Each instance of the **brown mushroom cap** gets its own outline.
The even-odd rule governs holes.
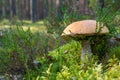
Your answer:
[[[84,20],[80,21],[74,22],[66,27],[63,32],[61,36],[64,38],[69,37],[67,36],[78,37],[88,36],[92,36],[96,34],[102,35],[100,34],[105,34],[109,33],[109,31],[107,27],[105,26],[103,26],[103,24],[98,23],[97,24],[95,20]]]

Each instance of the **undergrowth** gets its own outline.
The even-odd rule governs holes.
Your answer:
[[[105,8],[103,13],[100,12],[95,19],[99,22],[100,21],[108,27],[110,31],[110,34],[102,40],[101,40],[102,38],[95,39],[97,38],[92,39],[99,43],[95,44],[94,45],[94,49],[98,50],[94,54],[100,53],[99,55],[103,58],[99,59],[98,55],[93,55],[91,61],[86,58],[86,61],[84,62],[81,61],[81,47],[80,42],[75,41],[65,42],[62,39],[60,35],[65,27],[72,22],[79,20],[88,19],[92,19],[93,17],[94,16],[84,15],[79,15],[76,11],[75,13],[73,9],[69,14],[68,8],[69,10],[68,6],[64,5],[63,4],[63,9],[61,9],[63,16],[57,16],[53,14],[52,14],[47,18],[45,20],[45,25],[47,26],[48,32],[49,33],[36,32],[32,33],[30,27],[26,30],[24,30],[22,26],[24,24],[20,22],[13,24],[15,25],[7,24],[12,26],[11,27],[1,30],[3,34],[0,38],[0,71],[1,75],[3,75],[10,79],[11,78],[15,75],[22,74],[24,80],[119,80],[120,78],[120,45],[104,47],[104,45],[108,45],[104,42],[104,40],[114,36],[119,33],[119,28],[115,26],[120,26],[119,25],[115,25],[114,18],[118,13],[119,12],[111,13],[109,12],[112,10],[106,10]],[[1,24],[5,24],[9,22],[7,21],[8,22],[4,22]],[[99,42],[98,41],[103,41],[103,43]]]

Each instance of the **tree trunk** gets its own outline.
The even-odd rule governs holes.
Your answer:
[[[30,19],[30,0],[26,0],[26,9],[25,7],[26,11],[26,15],[27,19]]]
[[[6,15],[6,0],[2,0],[2,16],[5,17]]]
[[[10,14],[12,18],[16,13],[16,8],[15,10],[16,6],[15,8],[15,2],[16,4],[15,0],[9,0],[10,2]]]
[[[37,5],[35,4],[37,4],[37,0],[30,0],[30,7],[31,19],[32,22],[35,22],[37,17],[36,14],[37,16],[37,8],[36,10]]]
[[[101,9],[101,11],[104,7],[104,0],[99,0],[100,5]]]
[[[59,0],[56,0],[56,15],[58,15],[59,4]]]
[[[44,17],[44,0],[39,0],[39,2],[37,2],[41,5],[38,5],[38,13],[37,11],[39,18],[39,19],[43,19]]]
[[[19,0],[16,0],[16,15],[19,19],[20,15],[20,7]]]
[[[62,4],[63,0],[58,0],[57,3],[57,12],[58,14],[57,15],[61,16],[61,19],[63,17],[62,6]]]
[[[20,9],[22,19],[26,19],[26,0],[21,0],[21,11]]]
[[[12,0],[8,0],[10,1],[10,16],[13,17],[13,13],[12,4]]]
[[[12,3],[13,15],[16,15],[16,4],[15,6],[16,0],[12,0]]]
[[[49,10],[48,8],[49,6],[48,0],[45,0],[45,13],[44,11],[45,17],[48,16]]]

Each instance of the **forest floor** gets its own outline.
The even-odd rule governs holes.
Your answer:
[[[0,29],[9,28],[17,25],[18,26],[22,26],[24,30],[27,30],[29,27],[32,32],[38,32],[36,31],[40,32],[38,31],[43,32],[47,32],[46,26],[45,26],[43,21],[41,20],[42,21],[38,21],[34,23],[32,23],[32,22],[28,20],[16,21],[17,22],[13,21],[11,22],[10,20],[6,19],[2,20],[0,22]]]
[[[40,21],[33,23],[30,21],[25,20],[21,21],[12,21],[4,19],[5,20],[0,21],[0,28],[2,32],[5,29],[9,31],[3,32],[4,34],[0,41],[2,44],[0,47],[0,72],[4,72],[3,77],[0,73],[0,80],[5,77],[9,78],[13,77],[14,78],[20,75],[13,75],[15,74],[19,74],[24,73],[24,69],[26,72],[23,76],[25,80],[120,80],[120,46],[112,47],[109,52],[110,53],[105,55],[107,56],[100,61],[97,56],[93,56],[93,57],[90,62],[90,60],[86,57],[86,61],[84,62],[80,61],[81,49],[82,49],[80,43],[75,41],[72,41],[62,45],[58,45],[62,42],[61,37],[55,34],[45,34],[47,33],[47,29],[45,25],[44,26],[44,21]],[[31,64],[35,61],[39,62],[37,63],[38,65],[34,67],[34,64],[32,67]],[[31,58],[31,57],[35,59],[32,63]],[[8,80],[16,80],[14,79],[5,79]],[[103,49],[99,45],[98,48]],[[14,28],[12,29],[8,29],[12,27]],[[30,28],[30,30],[27,29]],[[45,33],[40,33],[43,32]],[[21,80],[23,79],[18,79]]]

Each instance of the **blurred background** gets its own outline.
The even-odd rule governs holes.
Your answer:
[[[103,7],[107,5],[112,5],[109,3],[114,3],[113,1],[115,0],[108,0],[110,1],[104,0],[0,0],[0,17],[1,15],[0,19],[7,18],[9,19],[13,18],[17,19],[15,18],[22,20],[24,19],[33,21],[33,22],[44,19],[50,15],[50,14],[54,14],[54,16],[61,15],[61,17],[64,15],[63,10],[66,9],[66,11],[70,12],[73,11],[77,12],[79,15],[83,14],[90,15],[94,15],[94,9],[99,6]],[[117,3],[116,1],[115,3]],[[105,2],[106,1],[108,2]],[[117,7],[116,8],[117,10]]]

